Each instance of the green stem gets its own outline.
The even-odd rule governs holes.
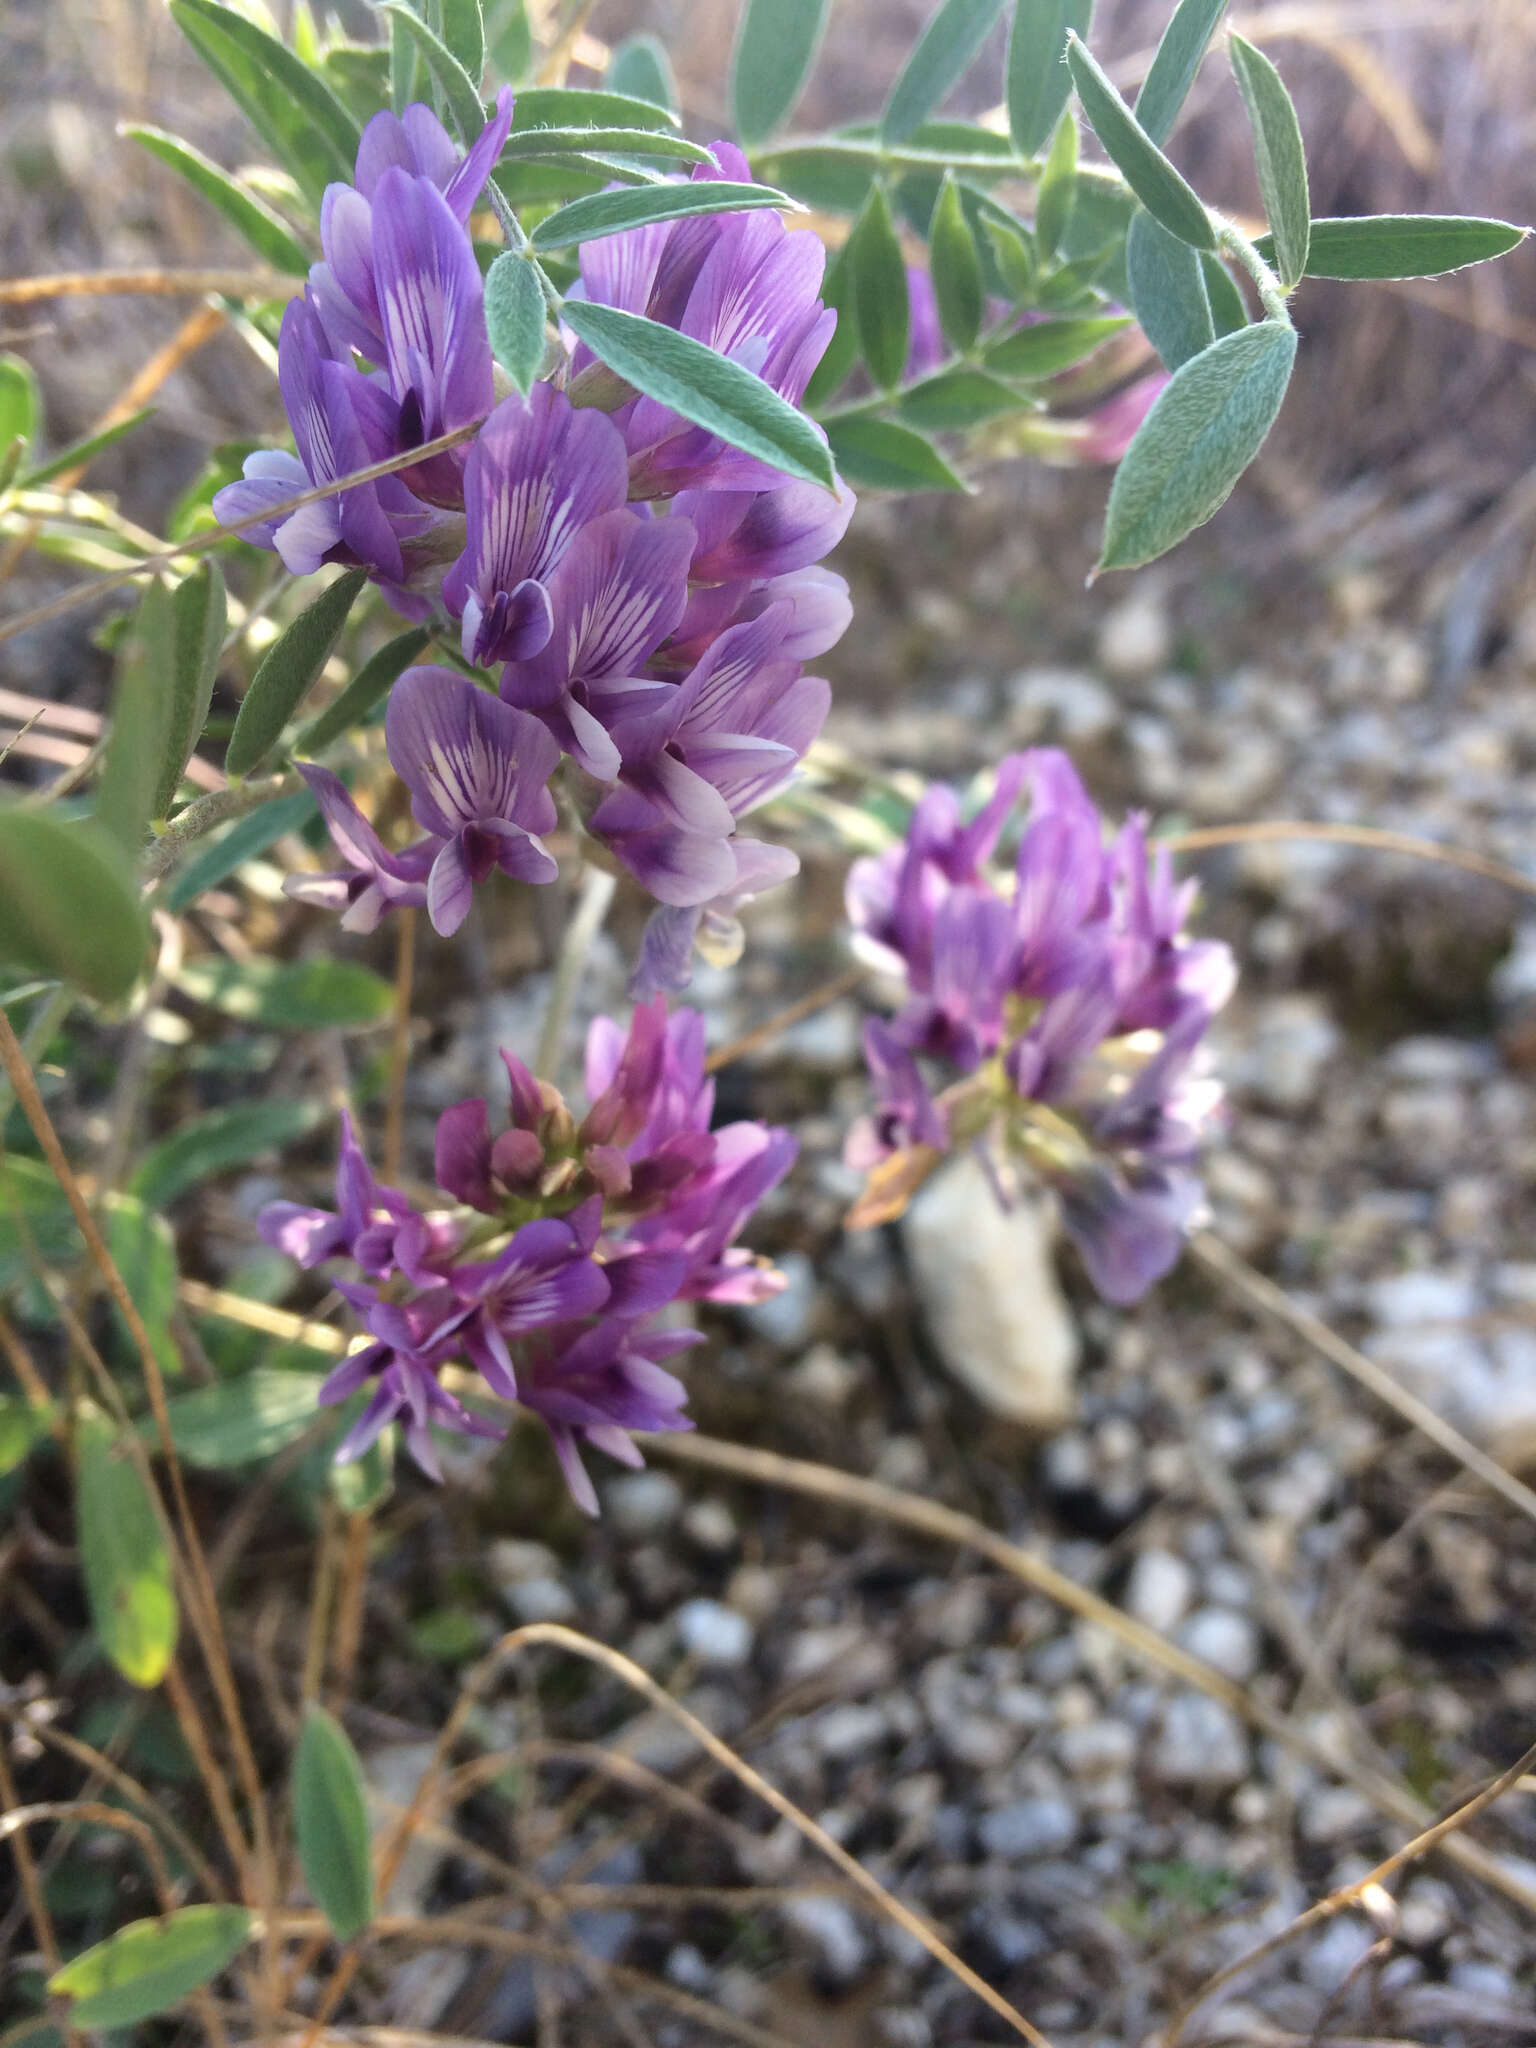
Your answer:
[[[183,851],[192,843],[220,825],[256,809],[272,798],[299,788],[297,776],[283,774],[252,783],[240,783],[192,800],[166,827],[144,855],[143,874],[150,881],[159,881],[175,864]]]
[[[534,1069],[536,1074],[558,1085],[561,1057],[570,1011],[590,947],[602,925],[616,889],[616,877],[595,866],[589,867],[583,880],[579,901],[561,942],[549,1004],[543,1021]]]
[[[1221,249],[1244,267],[1254,280],[1266,317],[1284,326],[1292,325],[1284,291],[1275,273],[1264,260],[1252,242],[1233,223],[1211,211],[1210,215]]]

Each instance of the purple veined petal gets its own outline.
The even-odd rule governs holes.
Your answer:
[[[549,587],[556,625],[548,645],[534,660],[509,666],[502,677],[502,695],[533,710],[555,701],[571,682],[634,675],[677,625],[686,604],[688,570],[694,538],[692,526],[684,519],[647,519],[625,508],[601,515],[584,526],[550,577]]]
[[[584,1083],[589,1102],[595,1104],[616,1078],[627,1043],[627,1036],[613,1019],[605,1015],[598,1015],[589,1027],[585,1048]]]
[[[448,668],[429,664],[407,670],[391,690],[386,713],[386,742],[391,762],[412,794],[412,812],[425,830],[448,840],[471,825],[496,822],[527,823],[525,829],[548,829],[555,815],[544,785],[558,762],[558,751],[540,725]]]
[[[428,439],[487,413],[492,401],[491,354],[483,316],[483,286],[469,239],[441,192],[428,181],[394,168],[384,171],[374,196],[373,231],[376,279],[391,388],[402,404],[410,393],[418,406],[420,438]]]
[[[633,874],[661,902],[681,906],[703,905],[730,887],[736,876],[736,859],[726,839],[686,833],[663,823],[653,806],[633,792],[619,788],[603,800],[591,818],[589,828],[595,836],[605,839]]]
[[[795,481],[774,490],[753,493],[685,492],[674,502],[674,511],[694,521],[701,537],[691,570],[693,580],[707,583],[778,576],[817,564],[843,537],[856,505],[854,493],[839,482],[835,497],[816,485]]]
[[[258,1231],[264,1242],[307,1269],[347,1249],[347,1231],[342,1219],[332,1212],[287,1201],[275,1201],[264,1206],[257,1219]]]
[[[639,1249],[629,1255],[610,1259],[604,1268],[611,1290],[605,1312],[622,1319],[640,1318],[656,1312],[677,1298],[687,1273],[688,1261],[686,1254],[678,1250]]]
[[[1004,1001],[1014,971],[1015,941],[1010,905],[981,888],[961,887],[950,894],[935,920],[931,969],[933,1000],[953,1023],[973,1026],[977,1035],[977,1057],[958,1062],[966,1068],[975,1067],[982,1052],[994,1051],[1001,1033]]]
[[[451,210],[460,222],[467,225],[471,213],[500,157],[510,132],[514,109],[512,87],[503,85],[498,93],[493,114],[460,163],[443,185],[444,196]]]
[[[586,1429],[585,1436],[589,1445],[631,1469],[643,1469],[645,1464],[644,1456],[623,1428],[616,1425],[596,1424]],[[692,1428],[691,1422],[666,1425],[671,1427]]]
[[[593,1482],[582,1463],[573,1430],[565,1424],[548,1423],[554,1450],[573,1501],[585,1513],[595,1518],[599,1515],[599,1503]],[[624,237],[612,237],[618,241]]]
[[[365,1453],[405,1405],[403,1393],[395,1383],[396,1368],[389,1368],[381,1378],[378,1388],[361,1414],[343,1436],[333,1455],[333,1462],[339,1465],[353,1461]]]
[[[491,1313],[481,1312],[466,1326],[465,1349],[488,1386],[504,1400],[517,1400],[518,1392],[516,1370],[505,1336]]]
[[[741,697],[761,671],[773,660],[793,615],[789,606],[771,606],[758,616],[727,628],[709,647],[681,687],[685,693],[684,733],[751,730],[751,715],[739,709]]]
[[[468,915],[473,900],[473,879],[459,839],[455,838],[442,846],[434,862],[427,884],[427,911],[434,929],[442,936],[453,936]]]
[[[1015,752],[1004,757],[996,769],[992,794],[976,814],[956,835],[948,872],[957,881],[970,878],[991,858],[1009,816],[1017,802],[1028,774],[1028,757]]]
[[[284,450],[256,450],[245,458],[243,479],[225,486],[215,493],[211,504],[214,515],[221,525],[235,528],[310,488],[310,479],[298,459]],[[276,523],[262,516],[260,524],[244,525],[241,537],[255,545],[273,548]]]
[[[1058,1185],[1064,1227],[1082,1258],[1096,1292],[1115,1306],[1132,1306],[1178,1262],[1188,1230],[1197,1219],[1203,1202],[1198,1181],[1181,1171],[1151,1174],[1138,1186],[1101,1165],[1081,1175],[1064,1176]]]
[[[901,383],[916,381],[939,367],[948,353],[941,329],[936,291],[929,270],[910,265],[905,268],[909,308],[908,351],[901,377]]]
[[[518,826],[490,820],[468,829],[495,843],[494,864],[512,879],[533,884],[546,884],[558,878],[558,865],[539,838]]]
[[[731,805],[713,781],[708,745],[697,749],[699,766],[688,765],[666,750],[625,766],[625,783],[652,804],[659,817],[683,831],[724,838],[729,836],[735,823]]]
[[[751,356],[754,344],[767,345],[763,358],[787,329],[798,335],[816,302],[825,266],[825,252],[817,236],[788,232],[778,216],[764,211],[739,216],[734,237],[721,236],[705,261],[689,300],[681,331],[739,362]]]
[[[364,196],[372,199],[385,172],[394,167],[430,179],[440,186],[446,185],[459,165],[459,152],[442,124],[428,106],[418,102],[408,106],[400,117],[387,110],[374,115],[364,127],[356,160],[355,183]]]
[[[389,864],[390,857],[372,825],[359,809],[346,786],[334,772],[316,764],[300,762],[297,767],[315,799],[336,849],[354,866],[361,869],[383,868]]]
[[[367,198],[354,188],[337,184],[328,186],[322,200],[320,224],[324,261],[311,267],[308,280],[310,301],[340,359],[348,348],[354,348],[369,361],[379,360],[383,343],[374,266],[372,209]]]
[[[669,238],[670,223],[660,222],[582,243],[580,251],[581,295],[588,300],[642,315],[648,312],[658,265]]]
[[[293,576],[313,575],[344,542],[336,498],[316,501],[293,512],[275,528],[273,544],[285,567]]]
[[[765,605],[787,603],[792,607],[789,624],[777,650],[780,658],[797,663],[817,659],[840,641],[852,620],[852,604],[846,581],[835,572],[812,566],[772,579],[763,586],[761,597]]]
[[[693,944],[702,913],[699,907],[687,908],[659,908],[650,915],[644,930],[640,953],[628,984],[628,992],[633,999],[642,1002],[686,988],[690,982]]]
[[[461,1202],[491,1214],[497,1205],[490,1181],[491,1143],[488,1108],[484,1098],[470,1098],[450,1106],[437,1119],[434,1148],[434,1172],[437,1185]]]
[[[1107,961],[1091,977],[1047,1000],[1029,1031],[1012,1046],[1005,1061],[1011,1082],[1021,1095],[1046,1102],[1059,1099],[1068,1087],[1075,1069],[1113,1027],[1117,1005]]]
[[[687,747],[687,758],[694,782],[709,790],[728,820],[727,833],[734,824],[737,816],[788,784],[798,764],[799,757],[792,749],[753,734],[711,734],[692,741]],[[691,821],[681,817],[677,822],[687,827]]]

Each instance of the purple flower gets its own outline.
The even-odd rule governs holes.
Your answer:
[[[619,508],[585,524],[552,573],[546,586],[553,620],[549,641],[532,658],[508,663],[499,686],[504,699],[533,714],[586,772],[601,782],[613,781],[622,762],[610,729],[616,719],[633,715],[636,705],[658,705],[670,700],[670,685],[644,677],[645,665],[678,623],[687,600],[686,580],[694,539],[692,526],[683,519],[657,519]]]
[[[552,881],[558,869],[537,835],[552,829],[558,816],[546,785],[558,761],[558,751],[537,721],[499,701],[447,667],[425,666],[407,670],[392,689],[386,715],[386,739],[391,762],[411,793],[413,816],[438,845],[427,880],[427,909],[435,929],[446,935],[456,931],[468,913],[473,887],[497,867],[517,879],[534,882]]]
[[[318,1398],[323,1405],[337,1405],[373,1381],[373,1396],[334,1452],[335,1463],[347,1462],[363,1454],[391,1422],[401,1422],[409,1455],[429,1477],[440,1481],[442,1476],[430,1435],[429,1424],[457,1433],[499,1440],[506,1433],[500,1425],[471,1411],[440,1385],[437,1374],[458,1349],[458,1325],[462,1320],[452,1291],[442,1286],[405,1303],[385,1300],[372,1288],[339,1280],[337,1287],[361,1318],[373,1341],[353,1352],[325,1379]]]
[[[348,865],[337,871],[292,874],[284,879],[284,892],[293,899],[340,913],[344,930],[366,933],[375,930],[386,911],[394,908],[427,906],[427,880],[440,843],[435,839],[421,839],[398,853],[389,853],[339,778],[328,769],[302,762],[298,768],[318,803],[334,845]]]
[[[689,1430],[694,1426],[683,1412],[687,1390],[660,1362],[702,1340],[697,1332],[671,1329],[650,1330],[610,1319],[591,1327],[541,1332],[520,1383],[519,1399],[546,1422],[572,1497],[588,1515],[598,1513],[597,1495],[580,1457],[582,1446],[598,1449],[627,1466],[640,1467],[644,1461],[628,1432]]]
[[[464,658],[478,665],[524,660],[541,652],[550,640],[555,620],[546,582],[583,527],[599,515],[623,507],[627,491],[627,458],[621,434],[601,412],[574,409],[563,393],[538,383],[526,400],[514,393],[495,408],[470,450],[463,482],[468,545],[444,578],[443,595],[450,612],[461,618]]]
[[[648,919],[637,964],[627,992],[638,1002],[648,1001],[660,992],[678,992],[690,984],[694,947],[709,948],[709,957],[718,964],[728,964],[739,957],[745,940],[736,914],[743,903],[792,877],[799,869],[799,858],[790,849],[736,836],[727,843],[734,869],[731,879],[705,901],[676,907],[663,903]]]
[[[296,300],[285,311],[279,342],[279,385],[298,450],[297,458],[280,451],[257,451],[246,459],[243,481],[223,487],[212,500],[216,518],[228,525],[247,520],[308,489],[360,470],[397,452],[397,410],[386,391],[359,372],[330,358],[319,321],[306,303]],[[292,574],[312,574],[326,561],[367,566],[388,583],[400,584],[407,572],[404,547],[428,533],[438,516],[418,500],[400,476],[391,475],[318,500],[282,518],[246,527],[244,536],[258,545],[275,548]]]
[[[495,1215],[509,1192],[532,1192],[545,1168],[552,1124],[563,1108],[555,1091],[537,1080],[520,1060],[504,1048],[501,1055],[510,1083],[510,1127],[492,1139],[487,1104],[483,1098],[472,1098],[451,1106],[438,1119],[435,1137],[435,1173],[437,1184],[467,1206]]]
[[[848,908],[863,948],[883,969],[904,974],[909,994],[892,1023],[870,1025],[865,1044],[877,1108],[850,1136],[849,1161],[869,1170],[909,1145],[945,1149],[953,1131],[1030,1163],[1060,1194],[1064,1219],[1100,1292],[1116,1303],[1134,1299],[1172,1264],[1201,1199],[1192,1164],[1220,1108],[1221,1090],[1203,1067],[1203,1034],[1234,984],[1229,949],[1186,935],[1194,889],[1175,884],[1166,848],[1148,852],[1144,821],[1134,817],[1108,846],[1098,816],[1066,756],[1046,749],[1003,761],[991,800],[967,823],[950,791],[930,788],[915,810],[904,844],[877,859],[856,863],[849,877]],[[1031,799],[1010,882],[990,865],[1011,811],[1026,786]],[[928,1074],[934,1066],[958,1077],[936,1094]]]
[[[949,357],[940,322],[936,291],[929,270],[909,265],[906,269],[909,309],[908,351],[900,382],[905,384],[919,380],[938,368]]]
[[[457,1264],[450,1276],[453,1292],[467,1311],[456,1328],[458,1344],[494,1392],[506,1399],[518,1399],[518,1382],[509,1343],[544,1325],[576,1319],[600,1310],[611,1295],[609,1281],[591,1256],[602,1207],[598,1197],[564,1219],[548,1218],[530,1222],[514,1233],[502,1251],[486,1262]]]
[[[690,520],[698,537],[690,570],[692,581],[708,584],[778,576],[819,563],[844,536],[856,503],[853,492],[840,483],[834,495],[817,485],[796,481],[771,490],[745,492],[720,489],[683,491],[673,501],[671,511]]]
[[[282,1201],[267,1204],[257,1220],[263,1240],[307,1269],[340,1255],[353,1259],[365,1273],[384,1278],[397,1269],[397,1240],[403,1227],[419,1218],[404,1193],[376,1182],[359,1144],[351,1117],[343,1110],[336,1184],[337,1211],[333,1212]]]

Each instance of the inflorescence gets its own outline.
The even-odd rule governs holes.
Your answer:
[[[866,1026],[865,1047],[878,1107],[850,1136],[850,1162],[874,1172],[876,1196],[865,1213],[880,1214],[880,1187],[892,1203],[950,1147],[975,1141],[1006,1200],[1014,1171],[1025,1167],[1057,1191],[1066,1228],[1100,1293],[1117,1305],[1132,1302],[1173,1265],[1203,1199],[1193,1163],[1221,1108],[1222,1090],[1207,1068],[1201,1040],[1236,982],[1233,958],[1225,944],[1186,935],[1196,885],[1174,883],[1168,849],[1148,847],[1145,819],[1134,815],[1108,843],[1097,812],[1065,755],[1044,749],[1004,758],[989,802],[967,823],[952,790],[935,785],[918,804],[902,846],[853,864],[847,903],[863,957],[903,980],[907,994],[894,1019]],[[988,865],[1025,789],[1030,805],[1011,878]],[[959,1076],[935,1093],[929,1075]]]
[[[394,608],[415,621],[453,620],[466,665],[500,671],[494,692],[444,664],[407,669],[389,697],[385,742],[422,837],[390,850],[330,770],[303,767],[344,864],[337,872],[291,878],[290,894],[340,910],[347,928],[369,931],[390,908],[422,905],[443,934],[463,924],[475,886],[497,868],[527,883],[553,880],[557,867],[542,842],[558,815],[549,784],[564,757],[563,787],[589,834],[656,899],[634,984],[637,996],[687,985],[695,936],[726,952],[739,903],[796,871],[794,854],[737,833],[741,818],[784,788],[827,715],[829,686],[802,669],[839,639],[851,616],[845,582],[817,565],[847,528],[853,494],[795,481],[619,382],[571,337],[530,393],[499,396],[469,220],[509,132],[513,99],[503,91],[493,118],[463,158],[428,107],[375,115],[363,134],[353,186],[330,186],[320,215],[323,256],[282,321],[278,382],[299,452],[258,451],[214,508],[302,575],[330,562],[366,567]],[[768,209],[676,219],[585,243],[574,296],[647,315],[751,369],[784,399],[797,404],[837,320],[819,299],[825,252]],[[287,498],[482,420],[473,440],[279,518],[258,517]],[[721,141],[693,177],[751,180],[741,152]]]

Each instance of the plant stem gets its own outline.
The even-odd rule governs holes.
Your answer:
[[[170,822],[144,855],[143,872],[148,881],[157,881],[165,875],[189,845],[219,825],[256,809],[273,797],[289,793],[300,786],[294,775],[284,774],[253,783],[240,783],[193,800]]]
[[[1267,317],[1285,326],[1292,325],[1286,302],[1286,295],[1275,273],[1264,260],[1251,240],[1231,222],[1213,212],[1210,216],[1220,247],[1242,265],[1253,279]]]
[[[563,1043],[571,1009],[590,947],[602,925],[616,889],[616,877],[593,865],[585,874],[577,907],[562,940],[549,1002],[542,1026],[534,1068],[539,1077],[557,1081]]]

